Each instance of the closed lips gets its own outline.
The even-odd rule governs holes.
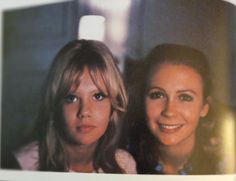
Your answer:
[[[81,126],[77,126],[76,129],[81,132],[86,133],[90,131],[96,127],[92,125],[79,125]]]

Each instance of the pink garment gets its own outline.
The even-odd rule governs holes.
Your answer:
[[[18,162],[23,170],[30,170],[34,171],[38,170],[38,161],[39,157],[38,152],[38,146],[37,142],[33,142],[29,144],[21,148],[21,149],[14,153],[15,156]],[[137,174],[136,167],[136,163],[132,156],[126,151],[121,149],[118,149],[115,154],[116,159],[119,166],[124,170],[126,174]],[[99,169],[99,173],[104,173],[102,169]],[[73,172],[72,169],[71,172]]]
[[[19,164],[23,170],[37,170],[38,166],[38,161],[39,157],[38,152],[38,146],[37,142],[31,142],[31,143],[21,148],[21,149],[14,153],[14,155],[16,158]]]

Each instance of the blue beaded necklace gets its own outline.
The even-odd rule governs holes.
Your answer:
[[[183,169],[179,170],[178,173],[180,175],[187,175],[192,172],[193,168],[192,170],[192,164],[186,164]],[[165,174],[163,171],[163,165],[159,163],[155,166],[154,170],[159,174]]]

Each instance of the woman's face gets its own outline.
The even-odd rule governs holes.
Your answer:
[[[85,68],[80,78],[80,84],[74,92],[70,92],[68,96],[65,98],[63,106],[63,112],[65,121],[66,129],[66,133],[70,141],[75,144],[82,145],[90,145],[96,143],[99,139],[105,132],[107,128],[110,119],[111,111],[111,103],[107,93],[103,82],[101,77],[96,77],[98,85],[101,85],[102,92],[99,90],[92,80],[90,76],[89,72],[87,68]]]
[[[152,73],[149,84],[145,99],[146,109],[147,123],[149,128],[151,132],[154,136],[161,144],[166,145],[177,145],[185,142],[190,143],[194,141],[195,137],[195,133],[200,117],[203,117],[207,115],[209,108],[209,104],[203,102],[203,85],[201,77],[195,70],[187,66],[183,65],[175,65],[166,63],[162,65]]]

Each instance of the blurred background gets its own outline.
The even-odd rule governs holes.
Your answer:
[[[2,128],[1,132],[2,136],[1,145],[2,157],[8,152],[19,147],[34,125],[37,114],[42,86],[47,74],[50,65],[56,53],[69,41],[82,38],[99,40],[103,42],[111,49],[117,60],[119,67],[123,74],[126,83],[132,88],[133,81],[137,79],[138,75],[136,69],[139,63],[151,49],[158,44],[165,43],[175,43],[187,45],[194,47],[204,52],[209,60],[215,76],[217,99],[223,104],[228,106],[231,113],[224,117],[225,121],[224,128],[224,138],[230,142],[235,143],[235,125],[236,95],[236,7],[228,2],[216,0],[106,0],[76,0],[18,9],[7,10],[3,12],[3,19],[2,30],[3,34],[2,89],[2,119],[1,117]],[[235,154],[235,144],[232,145],[224,145]]]

